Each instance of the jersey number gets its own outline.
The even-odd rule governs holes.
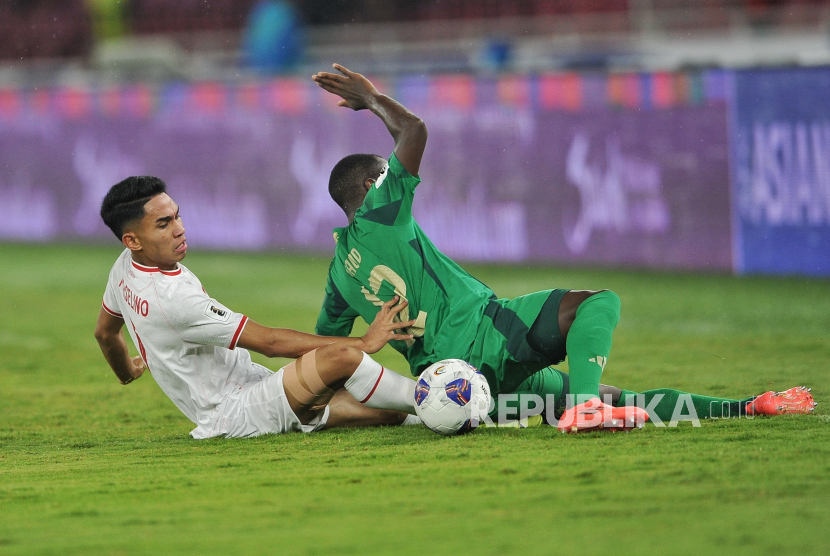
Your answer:
[[[400,297],[401,301],[406,300],[407,287],[403,279],[390,268],[384,265],[378,265],[371,270],[369,278],[369,284],[371,291],[361,286],[361,291],[367,300],[376,306],[380,307],[384,304],[377,295],[384,281],[388,282],[394,289],[394,294]],[[427,312],[420,311],[413,325],[405,329],[406,334],[412,334],[414,338],[404,341],[408,347],[413,345],[416,338],[424,337]],[[394,322],[407,321],[411,319],[408,306],[394,317]]]

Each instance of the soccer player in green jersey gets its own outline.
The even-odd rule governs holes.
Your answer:
[[[570,432],[600,428],[630,428],[647,420],[646,411],[631,406],[635,393],[600,384],[600,377],[609,358],[613,331],[620,317],[620,298],[613,292],[552,289],[510,299],[498,299],[493,291],[436,249],[412,217],[413,194],[420,180],[418,173],[428,136],[424,122],[394,100],[380,93],[366,77],[335,64],[336,73],[320,72],[312,77],[321,88],[342,98],[337,105],[355,110],[368,109],[381,119],[396,142],[388,160],[374,154],[356,154],[345,157],[331,171],[329,194],[348,216],[349,226],[335,230],[336,251],[329,270],[325,299],[315,330],[319,335],[348,336],[358,315],[370,323],[384,302],[396,295],[409,303],[399,316],[402,321],[416,321],[404,331],[414,338],[389,343],[407,359],[415,376],[432,363],[449,358],[465,359],[485,374],[494,395],[509,393],[537,395],[543,399],[554,399],[564,412],[558,423],[560,430]],[[741,413],[752,399],[732,400],[699,396],[691,400],[701,417]],[[670,390],[646,392],[645,405],[660,419],[670,419],[674,411],[670,401],[685,393]],[[550,368],[568,357],[569,375]],[[813,403],[806,390],[797,394],[799,404]],[[564,408],[565,392],[573,396]],[[600,393],[611,405],[601,402]]]

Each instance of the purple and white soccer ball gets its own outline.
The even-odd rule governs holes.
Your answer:
[[[442,435],[458,435],[467,433],[478,426],[488,414],[492,399],[490,389],[486,379],[475,367],[460,359],[447,359],[433,364],[422,372],[416,384],[415,395],[415,408],[417,414],[428,428]]]

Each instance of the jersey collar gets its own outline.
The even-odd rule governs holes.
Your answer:
[[[167,276],[175,276],[180,275],[182,271],[181,267],[177,262],[177,269],[170,271],[162,270],[157,267],[150,267],[142,265],[138,263],[131,259],[132,266],[136,269],[143,272],[152,273],[160,273]]]

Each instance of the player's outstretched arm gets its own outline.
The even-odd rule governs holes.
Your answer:
[[[124,320],[114,316],[101,308],[95,330],[94,335],[105,358],[121,383],[126,385],[138,378],[143,374],[145,367],[144,363],[140,356],[131,358],[122,331]]]
[[[399,322],[393,320],[407,304],[406,301],[396,304],[399,299],[397,296],[383,305],[364,336],[360,337],[338,337],[320,336],[283,328],[272,328],[261,325],[249,319],[237,343],[239,347],[255,351],[269,357],[283,357],[295,359],[311,351],[330,344],[338,343],[355,347],[367,353],[374,353],[378,351],[391,340],[407,340],[412,338],[412,334],[403,334],[396,332],[413,325],[415,321]]]
[[[372,83],[361,74],[353,72],[338,64],[332,64],[339,74],[324,72],[318,73],[311,77],[321,88],[342,98],[338,105],[356,110],[369,109],[383,121],[395,141],[395,155],[407,171],[413,176],[417,176],[427,140],[427,129],[423,121],[395,100],[378,92]]]

